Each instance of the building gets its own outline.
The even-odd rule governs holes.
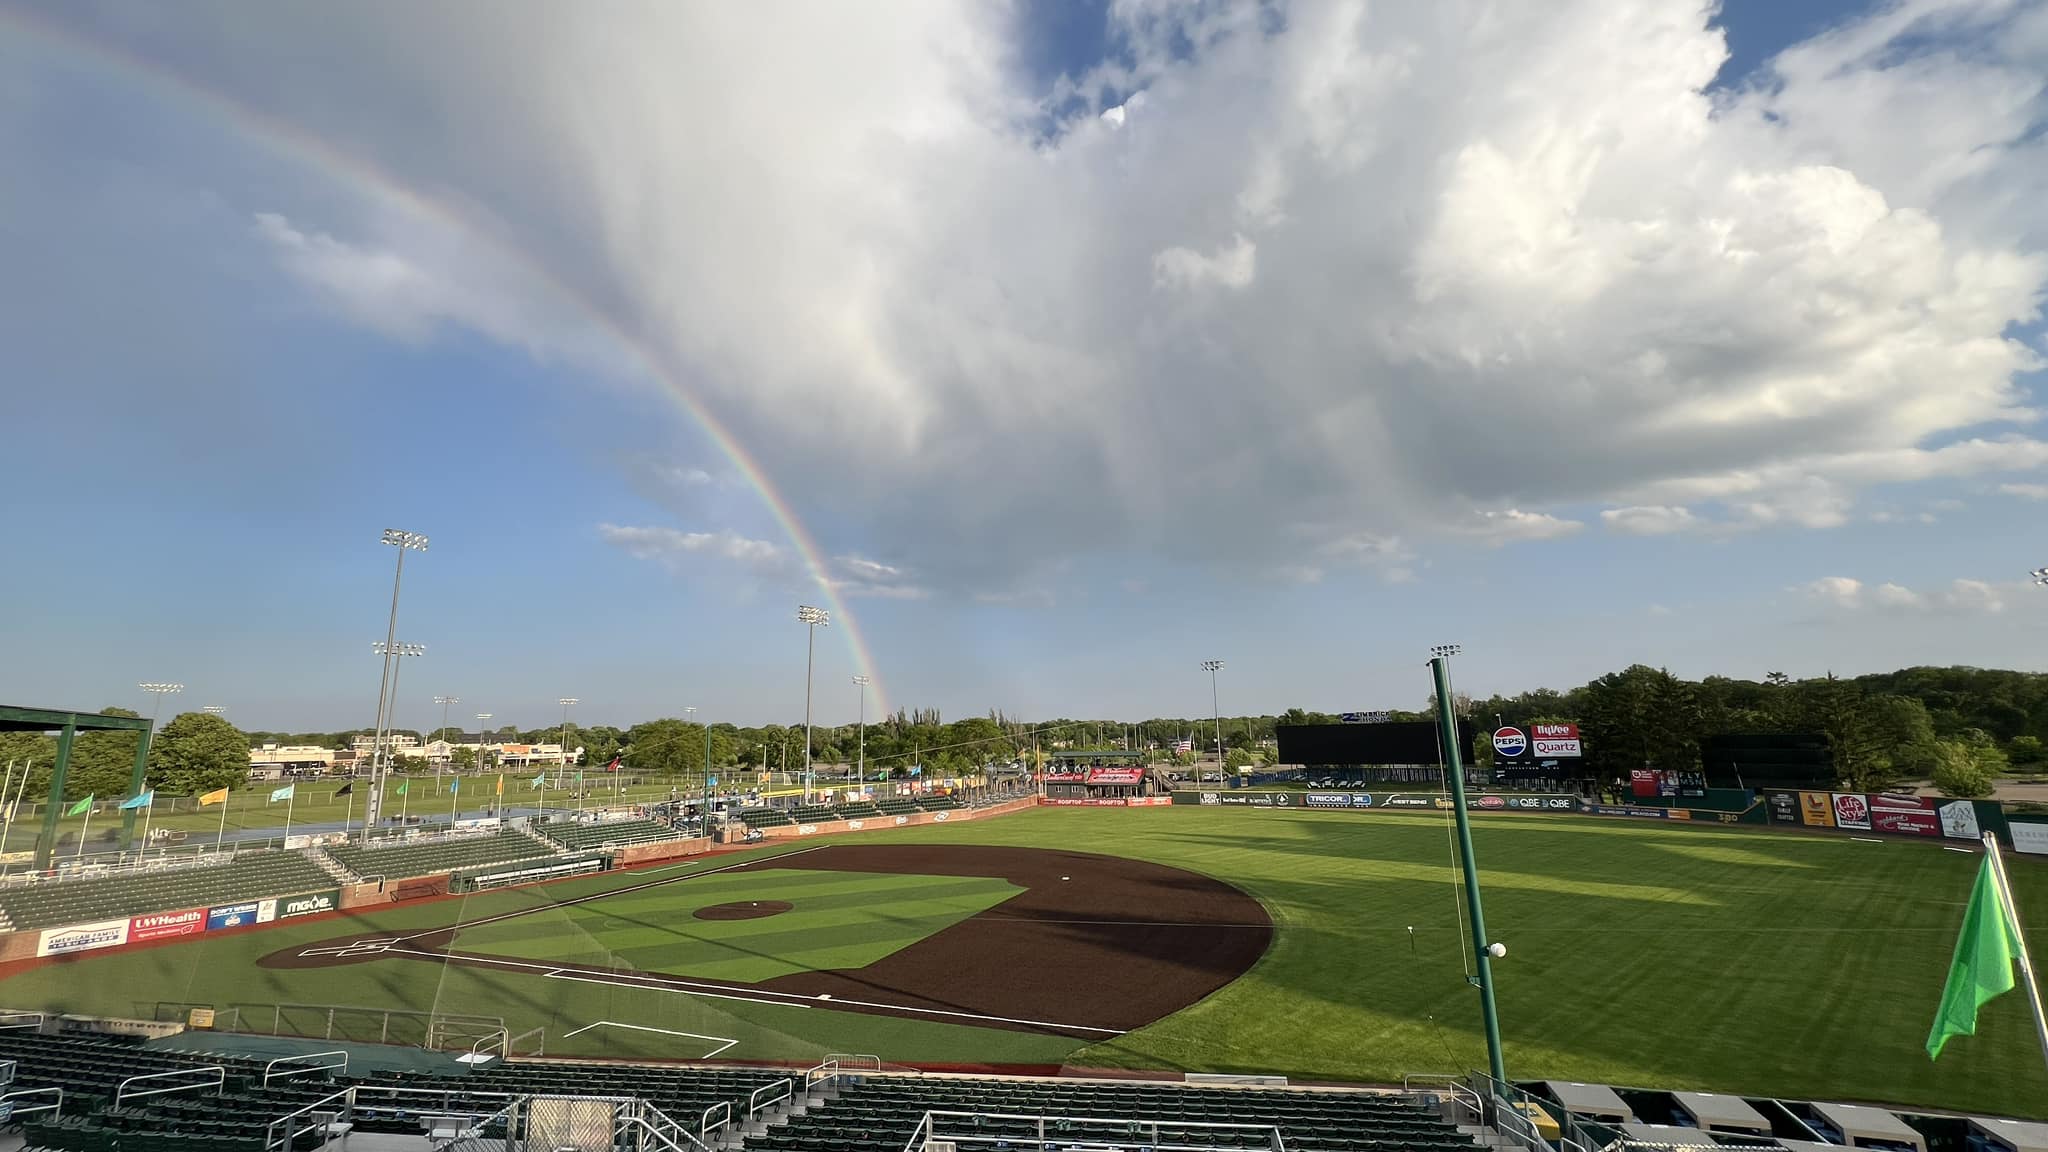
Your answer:
[[[249,751],[251,779],[274,779],[289,775],[325,774],[333,770],[337,755],[333,750],[318,746],[283,746],[275,744],[267,744]]]
[[[394,756],[417,756],[421,754],[421,743],[417,737],[407,733],[386,732],[385,743]],[[353,737],[350,748],[361,756],[368,756],[376,742],[375,734],[364,734]]]
[[[526,744],[504,743],[486,746],[486,752],[495,754],[497,767],[508,770],[523,768],[552,768],[556,770],[581,763],[584,749],[580,746],[568,752],[565,758],[561,744]]]

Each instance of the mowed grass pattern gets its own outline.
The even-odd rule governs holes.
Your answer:
[[[1305,1078],[1397,1083],[1405,1073],[1461,1071],[1485,1065],[1475,994],[1465,981],[1454,873],[1445,820],[1428,815],[1248,811],[1179,807],[1141,810],[1060,810],[855,835],[829,843],[982,843],[1103,852],[1183,867],[1232,882],[1262,899],[1278,927],[1272,947],[1251,973],[1201,1002],[1148,1027],[1096,1045],[1014,1032],[791,1005],[760,1005],[548,978],[539,974],[395,959],[316,970],[256,969],[254,959],[279,948],[362,931],[414,931],[641,883],[662,870],[614,874],[49,964],[0,977],[0,1005],[149,1018],[159,1002],[352,1004],[503,1016],[514,1032],[545,1025],[550,1054],[691,1057],[694,1040],[600,1029],[566,1039],[566,1032],[603,1018],[741,1040],[729,1058],[798,1060],[833,1051],[874,1052],[892,1061],[1060,1062],[1148,1069],[1273,1072]],[[1924,841],[1858,842],[1843,837],[1558,816],[1477,816],[1475,834],[1490,933],[1510,948],[1496,968],[1510,1075],[1904,1104],[2048,1118],[2048,1086],[2022,998],[2009,994],[1985,1008],[1978,1036],[1953,1040],[1938,1064],[1923,1049],[1979,858]],[[2048,860],[2007,857],[2036,951],[2048,951]],[[981,961],[989,979],[1002,979],[1033,958],[1000,954]],[[725,860],[680,866],[709,874],[674,888],[717,883]]]
[[[614,967],[711,979],[756,982],[811,970],[862,967],[1009,898],[1020,889],[998,878],[913,876],[775,868],[756,872],[724,872],[518,917],[460,932],[454,945],[461,951]],[[695,910],[723,904],[782,900],[792,906],[788,912],[751,920],[699,920]]]

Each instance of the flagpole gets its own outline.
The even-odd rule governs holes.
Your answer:
[[[451,783],[451,806],[450,831],[453,832],[457,814],[457,806],[459,802],[459,778]]]
[[[2024,989],[2030,1005],[2044,1061],[2044,1066],[2048,1066],[2048,1014],[2044,1014],[2043,1003],[2035,971],[2026,945],[2017,910],[1995,834],[1985,832],[1984,840],[1999,897],[2011,928]]]
[[[296,788],[295,783],[288,797],[287,818],[284,827],[284,840],[288,845],[289,834],[295,802]]]
[[[89,798],[85,813],[85,819],[82,827],[78,851],[75,855],[75,859],[82,859],[85,850],[92,812],[91,802]]]
[[[153,815],[153,789],[149,790],[150,799],[143,809],[145,813],[143,825],[142,843],[143,847],[138,853],[138,862],[146,856],[146,850],[149,839],[150,822]]]
[[[223,798],[222,808],[217,835],[216,854],[220,854],[224,849],[224,840],[225,820],[229,803],[232,795],[232,789],[229,789],[227,797]]]
[[[344,838],[348,836],[353,814],[353,777],[348,784],[348,801],[345,813],[344,826],[342,832]]]

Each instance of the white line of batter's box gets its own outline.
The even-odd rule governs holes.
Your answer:
[[[718,1042],[719,1046],[697,1058],[708,1060],[722,1053],[739,1042],[734,1038],[726,1038],[613,1021],[600,1020],[563,1034],[565,1039],[597,1027],[610,1027]]]

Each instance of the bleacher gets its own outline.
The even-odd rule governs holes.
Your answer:
[[[874,803],[867,801],[857,801],[839,805],[834,811],[837,819],[859,819],[876,817],[884,814]]]
[[[268,851],[239,854],[226,864],[73,880],[59,880],[0,889],[0,907],[16,929],[46,928],[159,911],[190,908],[333,888],[337,882],[306,856],[297,851]]]
[[[773,1123],[765,1136],[747,1139],[747,1152],[893,1152],[906,1146],[927,1110],[1160,1121],[1160,1143],[1262,1147],[1249,1130],[1176,1128],[1173,1123],[1280,1125],[1287,1148],[1312,1152],[1474,1152],[1473,1141],[1417,1103],[1375,1093],[1187,1087],[1172,1085],[868,1076],[825,1108]],[[983,1120],[974,1126],[983,1137],[1015,1136],[1017,1147],[1033,1147],[1036,1126],[1030,1121]],[[1147,1143],[1132,1132],[1130,1143]]]
[[[828,805],[804,804],[789,811],[795,822],[807,824],[829,821],[837,818],[835,809]]]
[[[950,794],[945,795],[920,797],[917,802],[921,810],[928,812],[944,811],[958,809],[960,805],[956,797]]]
[[[742,810],[739,814],[739,819],[750,829],[793,825],[797,823],[789,814],[780,810],[768,808]]]
[[[389,879],[428,875],[484,865],[555,854],[549,846],[521,832],[505,829],[495,834],[464,837],[427,843],[365,848],[357,843],[325,849],[338,863],[360,877],[382,877]]]
[[[879,813],[885,815],[907,815],[916,813],[921,810],[914,799],[897,797],[878,800],[874,804]]]
[[[560,821],[534,825],[537,832],[571,852],[607,846],[620,846],[681,838],[684,834],[667,825],[647,820],[627,820],[596,823]]]

